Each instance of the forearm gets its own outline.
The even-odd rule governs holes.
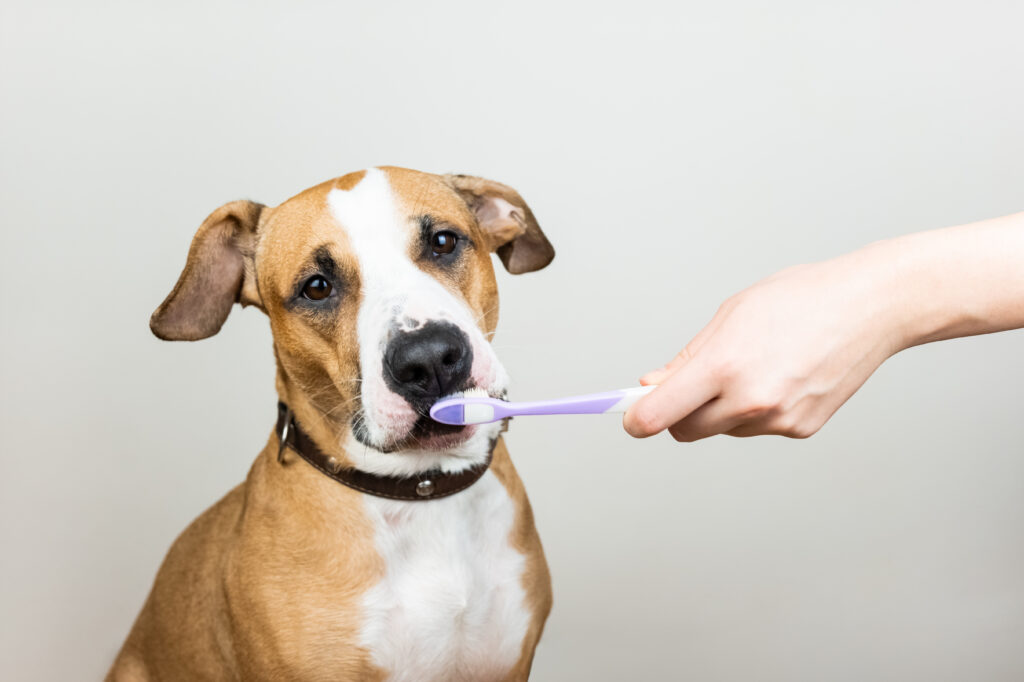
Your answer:
[[[873,269],[885,274],[877,279],[881,287],[876,295],[889,297],[886,314],[895,351],[928,342],[1024,327],[1024,212],[1012,215],[960,226],[913,234],[873,244],[850,256],[870,260]]]

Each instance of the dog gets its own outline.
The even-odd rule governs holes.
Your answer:
[[[255,306],[268,315],[277,365],[278,422],[243,482],[195,520],[174,542],[158,573],[150,593],[108,675],[107,680],[526,680],[552,601],[550,577],[528,499],[500,435],[502,423],[457,427],[432,422],[426,412],[440,397],[475,392],[504,397],[509,379],[489,343],[498,320],[498,297],[491,252],[514,274],[536,271],[550,263],[555,253],[525,201],[509,186],[474,176],[432,174],[381,166],[317,184],[274,208],[239,200],[216,209],[198,228],[177,284],[151,317],[151,331],[164,340],[198,340],[217,334],[235,303]]]

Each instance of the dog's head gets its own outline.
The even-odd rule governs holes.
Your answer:
[[[309,189],[272,209],[249,201],[232,202],[214,211],[198,229],[178,284],[151,317],[151,329],[162,340],[199,340],[218,332],[234,303],[257,306],[269,315],[278,365],[278,390],[308,428],[336,439],[353,464],[381,472],[410,471],[437,464],[442,452],[475,464],[483,445],[497,436],[496,425],[452,427],[435,423],[425,415],[438,398],[471,390],[501,397],[507,388],[507,376],[489,342],[497,324],[498,297],[490,253],[495,251],[509,272],[522,273],[544,268],[555,254],[526,204],[514,189],[492,181],[462,175],[439,176],[387,166],[350,174]],[[371,449],[382,457],[353,457],[352,448]]]

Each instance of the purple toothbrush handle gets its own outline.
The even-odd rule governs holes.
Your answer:
[[[611,411],[623,411],[655,387],[639,387],[564,398],[555,400],[509,403],[498,408],[495,412],[504,412],[504,416],[529,415],[599,414]]]

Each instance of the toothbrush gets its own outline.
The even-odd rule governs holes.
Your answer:
[[[530,415],[585,414],[623,413],[639,399],[653,390],[655,386],[637,387],[552,400],[525,402],[510,402],[485,396],[473,395],[472,391],[462,396],[443,399],[433,405],[429,412],[431,418],[440,423],[452,425],[462,425],[479,424],[497,421],[508,417]]]

